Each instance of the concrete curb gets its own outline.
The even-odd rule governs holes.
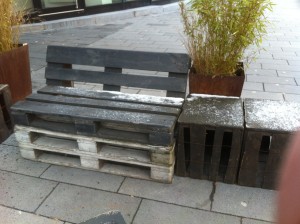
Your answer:
[[[32,24],[25,24],[20,27],[22,33],[40,32],[41,31],[61,29],[78,27],[82,26],[91,25],[97,25],[106,24],[114,20],[128,19],[131,18],[150,15],[165,13],[177,11],[179,8],[177,1],[176,3],[172,3],[167,5],[159,6],[149,6],[131,9],[112,12],[98,14],[78,17],[63,19],[52,21],[48,21],[40,23]]]

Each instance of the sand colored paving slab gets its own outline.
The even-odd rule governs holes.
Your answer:
[[[214,200],[212,210],[217,212],[239,216],[252,218],[267,221],[274,221],[276,200],[276,191],[268,190],[257,188],[244,187],[235,185],[231,185],[220,183],[216,183],[216,191],[214,196]]]
[[[0,171],[0,204],[3,205],[31,212],[35,211],[45,198],[50,194],[53,189],[57,184],[56,182],[44,180],[36,178],[26,176],[2,171]]]
[[[119,210],[122,214],[125,220],[129,223],[132,221],[133,217],[136,212],[139,205],[141,199],[133,197],[97,190],[90,189],[66,184],[59,184],[58,186],[40,207],[37,211],[38,214],[46,215],[50,217],[54,217],[71,222],[77,223],[82,222],[97,216],[97,215],[113,210]]]
[[[157,223],[165,224],[181,224],[185,223],[192,224],[240,224],[240,218],[226,215],[213,213],[205,211],[189,208],[174,205],[158,202],[146,200],[144,199],[135,218],[133,222],[135,224],[159,224]]]
[[[46,218],[38,215],[29,213],[14,209],[9,208],[2,206],[0,206],[0,223],[7,224],[64,224],[64,222],[58,220]]]
[[[2,170],[9,171],[21,174],[25,174],[30,176],[34,176],[38,177],[39,176],[50,166],[49,164],[37,162],[25,159],[21,157],[19,147],[10,146],[6,145],[0,145],[0,169]]]
[[[209,198],[212,191],[213,186],[211,182],[203,180],[199,180],[187,178],[177,177],[175,176],[172,184],[164,184],[148,181],[126,178],[119,191],[121,193],[154,200],[175,204],[181,205],[208,210],[210,209],[211,202]]]
[[[47,179],[67,183],[88,187],[109,191],[116,192],[119,188],[121,184],[124,179],[124,177],[97,172],[86,170],[67,167],[61,166],[56,166],[52,165],[41,177]]]

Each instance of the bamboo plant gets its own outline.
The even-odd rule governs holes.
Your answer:
[[[190,0],[188,3],[180,2],[180,11],[186,36],[185,45],[192,60],[194,73],[210,76],[234,76],[237,68],[238,62],[242,61],[246,49],[251,45],[259,46],[266,31],[268,20],[265,13],[272,10],[273,3],[269,0]]]
[[[3,52],[11,50],[15,48],[19,42],[20,34],[20,30],[18,29],[19,25],[23,23],[24,13],[23,11],[19,11],[15,10],[14,0],[0,0],[0,53]]]

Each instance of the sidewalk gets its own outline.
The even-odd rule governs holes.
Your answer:
[[[14,136],[12,136],[0,146],[0,223],[28,223],[32,224],[41,223],[78,223],[110,210],[120,210],[127,223],[143,224],[152,223],[171,224],[175,223],[228,224],[265,224],[274,222],[276,206],[276,191],[244,187],[187,178],[175,177],[173,183],[169,185],[72,168],[63,167],[30,161],[21,158]],[[106,18],[103,24],[61,29],[22,34],[22,41],[30,43],[30,52],[33,88],[36,90],[45,85],[44,73],[45,67],[46,46],[50,44],[61,45],[70,45],[107,48],[126,49],[169,52],[185,52],[180,33],[182,29],[179,16],[173,4],[169,9],[165,6],[164,10],[150,9],[155,13],[144,16],[145,10],[126,19],[112,16],[110,20]],[[250,64],[246,71],[247,76],[243,91],[242,97],[295,101],[300,102],[300,4],[295,0],[288,0],[284,2],[276,1],[277,5],[271,15],[273,24],[269,29],[269,33],[263,45],[267,51],[261,51],[256,62]],[[143,90],[122,88],[126,92],[148,94]],[[151,92],[157,95],[163,95],[162,91]],[[88,88],[95,88],[92,84]]]

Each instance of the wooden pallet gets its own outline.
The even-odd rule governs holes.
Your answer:
[[[15,134],[19,144],[21,154],[24,158],[44,162],[61,165],[91,169],[115,174],[144,179],[153,179],[162,182],[168,183],[172,181],[174,162],[174,147],[168,152],[158,152],[154,150],[153,146],[144,147],[141,149],[135,144],[133,148],[125,147],[121,147],[122,143],[113,144],[111,141],[105,142],[105,139],[90,138],[83,136],[52,132],[44,130],[17,126],[15,129]]]

